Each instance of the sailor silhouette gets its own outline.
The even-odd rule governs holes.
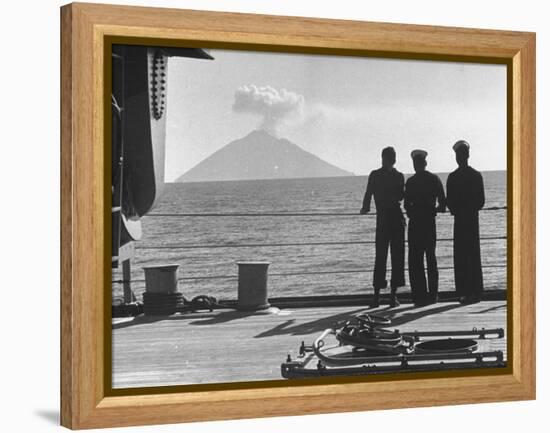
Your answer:
[[[468,164],[470,146],[465,140],[459,140],[452,146],[455,153],[458,168],[450,174],[447,180],[447,205],[454,218],[454,239],[453,243],[455,283],[456,291],[460,298],[460,302],[465,304],[479,302],[483,289],[483,278],[481,264],[479,225],[478,211],[483,208],[485,202],[484,187],[482,175]]]
[[[376,235],[375,239],[376,249],[375,265],[373,279],[374,297],[370,307],[378,307],[380,290],[387,287],[386,272],[388,249],[391,248],[391,278],[390,285],[391,289],[390,306],[394,307],[399,305],[396,294],[398,288],[405,285],[404,276],[404,227],[405,223],[401,206],[404,190],[404,175],[395,169],[396,155],[394,147],[387,147],[382,150],[382,167],[371,172],[368,178],[367,188],[360,213],[367,214],[370,210],[371,199],[373,195],[376,207]]]
[[[413,150],[411,153],[415,174],[407,180],[405,187],[405,209],[409,219],[408,234],[408,258],[409,276],[413,301],[416,306],[422,306],[437,302],[438,290],[438,281],[439,275],[436,254],[436,213],[445,211],[446,201],[442,183],[438,176],[426,170],[427,162],[427,152],[423,150]],[[427,283],[424,262],[424,257],[426,258],[427,270]]]

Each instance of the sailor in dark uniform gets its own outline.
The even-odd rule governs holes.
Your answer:
[[[438,176],[426,170],[427,164],[426,160],[427,152],[422,150],[414,150],[411,154],[415,171],[414,175],[407,180],[405,187],[405,209],[409,218],[408,239],[408,245],[409,249],[408,258],[409,276],[413,300],[415,306],[423,306],[437,302],[438,286],[438,269],[436,255],[436,212],[445,212],[446,202],[442,183]],[[426,258],[428,279],[426,284],[426,278],[424,262],[424,255]]]
[[[399,305],[396,294],[398,288],[405,285],[404,276],[404,231],[405,223],[400,203],[403,199],[404,187],[404,175],[394,168],[396,160],[396,154],[393,147],[385,147],[382,152],[382,167],[370,173],[362,207],[359,213],[366,214],[370,211],[371,199],[373,195],[376,207],[376,253],[373,280],[374,296],[371,307],[378,307],[380,290],[387,287],[386,270],[388,248],[391,248],[391,278],[390,285],[391,289],[390,306],[394,307]]]
[[[458,168],[447,177],[447,205],[454,218],[454,242],[453,246],[455,283],[457,293],[460,297],[460,302],[465,304],[479,302],[483,289],[483,279],[481,263],[478,211],[483,208],[485,201],[483,179],[480,173],[468,165],[470,145],[463,139],[454,144],[453,149],[455,153]]]

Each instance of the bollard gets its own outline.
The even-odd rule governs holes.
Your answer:
[[[143,311],[146,316],[168,316],[174,314],[182,309],[184,305],[184,301],[183,294],[178,291],[178,264],[169,264],[167,265],[160,265],[143,267],[145,274],[146,286],[146,290],[143,294]]]
[[[270,307],[267,294],[267,270],[270,262],[237,262],[238,268],[238,302],[237,309],[247,311],[262,310]]]
[[[168,264],[166,265],[160,265],[143,267],[145,273],[146,287],[146,292],[151,293],[178,293],[178,264]]]

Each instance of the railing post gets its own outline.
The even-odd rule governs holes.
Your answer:
[[[123,283],[123,290],[124,304],[128,304],[135,301],[135,298],[131,289],[131,268],[130,259],[122,261]]]

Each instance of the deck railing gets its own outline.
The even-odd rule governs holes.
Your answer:
[[[306,242],[266,243],[250,243],[236,244],[232,243],[220,244],[180,244],[158,245],[136,245],[137,250],[174,250],[197,249],[221,249],[244,248],[267,248],[290,247],[352,245],[362,245],[375,244],[374,239],[364,241],[340,241]],[[332,212],[265,212],[234,213],[151,213],[146,216],[150,218],[210,218],[241,217],[245,218],[278,217],[359,217],[364,218],[365,216],[358,213]],[[311,271],[276,273],[269,273],[270,277],[287,277],[311,275],[347,274],[372,273],[374,269],[359,268],[357,269],[348,269],[324,271]],[[177,281],[219,280],[224,279],[235,279],[239,277],[235,275],[215,275],[180,277]],[[136,283],[143,283],[146,279],[135,279],[129,280],[117,279],[112,281],[113,284]],[[489,236],[479,238],[482,242],[498,240],[506,240],[508,236]],[[483,265],[483,269],[498,268],[506,268],[507,264],[495,263]],[[506,206],[485,207],[480,212],[507,210]],[[452,242],[453,238],[438,238],[436,242]],[[438,270],[452,270],[453,266],[439,266]],[[376,216],[375,212],[366,214],[366,216]],[[450,213],[443,213],[439,215],[450,215]]]
[[[237,212],[230,212],[226,213],[155,213],[147,214],[148,217],[228,217],[309,217],[313,216],[330,217],[363,217],[366,215],[362,215],[357,212],[353,213],[345,212],[275,212],[260,212],[256,213],[252,212],[241,213]],[[481,212],[501,210],[506,210],[507,206],[495,206],[481,209]],[[365,216],[375,216],[376,212],[370,212]],[[450,215],[450,213],[442,213],[439,215]]]

